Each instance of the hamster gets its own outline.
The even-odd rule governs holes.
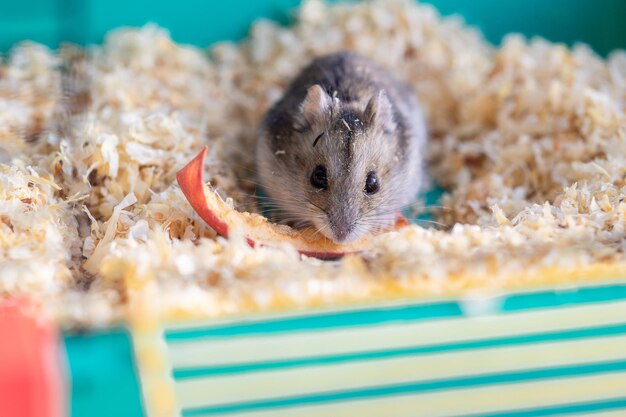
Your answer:
[[[256,163],[260,183],[282,220],[291,222],[295,227],[312,226],[336,243],[347,243],[394,224],[397,212],[414,200],[425,179],[424,162],[427,133],[425,118],[419,103],[410,89],[373,61],[353,53],[339,52],[314,59],[293,81],[283,96],[266,114],[257,140]]]

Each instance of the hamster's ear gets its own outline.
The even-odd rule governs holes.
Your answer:
[[[332,103],[332,99],[320,85],[316,84],[308,88],[306,96],[301,106],[302,115],[308,124],[312,124],[323,119],[327,114],[331,107]]]
[[[394,130],[396,126],[394,120],[392,107],[388,97],[384,90],[380,90],[378,93],[372,96],[367,105],[364,114],[365,120],[369,126],[374,128],[378,127],[386,131],[390,131]]]

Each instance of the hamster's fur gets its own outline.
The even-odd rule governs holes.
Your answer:
[[[373,61],[352,53],[340,52],[315,59],[295,78],[282,98],[268,112],[263,122],[257,144],[256,162],[260,183],[277,209],[278,217],[297,226],[313,226],[326,236],[338,243],[353,241],[375,230],[389,226],[394,222],[396,213],[412,201],[425,180],[424,161],[427,132],[424,116],[416,97],[410,89]]]

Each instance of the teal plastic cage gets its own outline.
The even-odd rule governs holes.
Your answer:
[[[140,0],[129,1],[119,0],[29,0],[18,2],[3,0],[0,4],[0,51],[6,51],[14,44],[22,40],[29,39],[54,47],[65,40],[81,44],[100,43],[107,31],[120,26],[140,26],[148,22],[154,22],[169,29],[174,40],[203,47],[220,40],[237,40],[244,37],[251,22],[256,18],[265,17],[287,24],[290,19],[290,10],[299,4],[301,0],[243,0],[221,1],[183,0],[173,2],[161,0],[156,1]],[[623,24],[626,13],[626,3],[620,0],[509,0],[500,2],[489,0],[460,1],[452,0],[427,0],[444,15],[461,14],[469,24],[478,26],[490,41],[498,43],[506,33],[517,32],[530,36],[542,36],[552,41],[569,43],[584,42],[590,44],[599,54],[606,54],[616,48],[626,47],[626,28]]]

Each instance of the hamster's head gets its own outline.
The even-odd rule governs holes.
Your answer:
[[[284,219],[299,225],[310,225],[337,243],[346,243],[360,238],[374,231],[388,227],[393,223],[397,211],[407,204],[406,180],[403,176],[403,165],[407,165],[406,156],[402,150],[406,135],[394,114],[394,108],[386,93],[382,90],[362,100],[345,103],[332,96],[317,84],[308,88],[305,98],[289,119],[275,124],[283,128],[267,128],[266,145],[259,148],[258,166],[262,184]]]

